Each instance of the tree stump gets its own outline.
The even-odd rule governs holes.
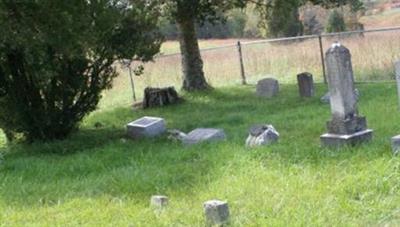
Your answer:
[[[154,88],[148,87],[144,89],[144,94],[143,107],[144,109],[153,107],[157,107],[169,105],[174,104],[180,101],[181,101],[181,99],[176,91],[174,87],[158,88]]]

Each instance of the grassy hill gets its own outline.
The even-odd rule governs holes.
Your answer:
[[[357,84],[361,94],[360,112],[367,117],[369,126],[376,131],[372,143],[349,149],[329,150],[320,147],[319,136],[326,131],[325,123],[330,117],[329,106],[320,103],[319,98],[326,90],[326,86],[317,86],[318,96],[309,100],[299,99],[296,85],[284,85],[278,97],[269,100],[255,97],[253,86],[221,88],[208,94],[185,95],[185,104],[160,109],[132,111],[129,107],[103,110],[95,113],[85,120],[80,131],[66,141],[42,144],[16,145],[7,149],[0,168],[0,226],[203,226],[202,202],[215,198],[229,201],[232,226],[353,226],[400,224],[400,158],[391,156],[390,137],[400,133],[400,115],[397,108],[396,89],[394,83],[376,84]],[[228,137],[225,142],[187,147],[164,138],[135,141],[124,139],[124,124],[145,115],[165,117],[169,128],[179,128],[186,132],[197,127],[216,127],[225,129]],[[268,147],[249,149],[244,146],[248,128],[254,123],[272,123],[281,134],[279,143]],[[164,213],[157,214],[147,207],[152,194],[164,194],[170,197],[170,205]],[[103,128],[94,128],[95,122],[102,122]]]

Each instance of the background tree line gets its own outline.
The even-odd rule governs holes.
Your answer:
[[[197,38],[202,39],[246,38],[272,38],[315,34],[319,34],[323,32],[337,32],[362,28],[362,26],[358,21],[359,17],[363,14],[365,9],[361,1],[349,1],[339,7],[334,4],[329,4],[330,8],[321,7],[310,2],[306,3],[298,0],[288,0],[286,1],[272,0],[270,4],[271,6],[261,10],[255,3],[249,4],[243,9],[232,9],[218,16],[225,19],[219,21],[198,23],[196,24]],[[159,22],[159,28],[164,37],[169,40],[177,40],[179,33],[175,23],[162,16]],[[326,18],[318,18],[316,15],[322,11]]]

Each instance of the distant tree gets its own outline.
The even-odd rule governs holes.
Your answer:
[[[340,7],[345,5],[349,5],[352,11],[357,11],[363,8],[363,4],[361,0],[313,0],[309,1],[303,0],[287,0],[283,1],[279,0],[255,0],[250,2],[256,3],[257,8],[261,13],[265,19],[263,24],[264,24],[268,31],[270,36],[276,37],[285,36],[295,36],[302,33],[303,28],[300,22],[299,17],[298,8],[308,2],[310,2],[316,5],[320,5],[326,8],[335,8]]]
[[[343,15],[337,10],[335,9],[330,13],[326,27],[326,31],[329,33],[336,32],[341,32],[346,31],[346,26],[345,21]]]
[[[161,40],[156,30],[157,15],[153,5],[145,0],[126,1],[110,0],[85,1],[79,0],[45,0],[25,1],[3,0],[0,4],[0,26],[2,30],[0,36],[0,125],[10,137],[14,133],[22,133],[29,141],[63,139],[75,129],[82,118],[95,109],[100,99],[103,90],[111,87],[113,79],[117,74],[113,63],[119,59],[133,59],[141,61],[149,61],[159,50]]]
[[[265,17],[266,15],[266,27],[268,32],[268,36],[273,37],[286,37],[302,35],[303,31],[303,26],[300,20],[299,16],[299,12],[298,10],[300,6],[300,2],[297,0],[287,0],[283,1],[279,0],[271,0],[270,2],[271,6],[266,8]]]

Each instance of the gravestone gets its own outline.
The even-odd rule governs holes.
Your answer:
[[[156,196],[152,196],[150,201],[150,205],[152,208],[161,209],[165,208],[168,204],[168,197],[161,195],[154,195]]]
[[[357,108],[357,99],[354,90],[354,82],[350,51],[345,47],[336,42],[326,53],[326,61],[328,78],[328,84],[330,95],[330,102],[332,119],[327,124],[328,133],[321,136],[321,141],[323,146],[330,146],[337,147],[343,145],[355,145],[355,144],[371,140],[373,132],[371,129],[367,129],[367,122],[365,117],[359,116]]]
[[[149,137],[154,137],[158,136],[162,134],[166,131],[166,128],[164,119],[155,117],[148,117],[146,116],[144,117],[127,124],[127,133],[130,138],[137,139]]]
[[[311,73],[305,72],[304,73],[298,74],[297,77],[298,84],[300,97],[313,97],[315,92],[314,91],[314,85],[313,76]]]
[[[258,81],[256,89],[257,96],[270,98],[277,95],[279,91],[279,84],[277,80],[272,78],[268,78]]]
[[[391,142],[393,154],[396,155],[400,154],[400,135],[396,135],[398,136],[392,137]]]
[[[182,141],[183,143],[188,145],[195,144],[202,142],[209,142],[223,140],[227,137],[222,129],[202,128],[200,128],[192,131],[183,138]]]
[[[279,134],[276,130],[272,125],[256,125],[250,128],[248,137],[246,140],[246,146],[251,147],[266,145],[268,145],[276,142],[279,138]]]
[[[396,61],[398,62],[395,62],[395,73],[397,84],[398,94],[399,106],[400,108],[400,61]],[[391,142],[392,140],[392,148],[393,154],[398,155],[400,152],[400,135],[396,135],[398,136],[392,137]]]
[[[206,221],[206,225],[209,226],[220,226],[228,223],[229,221],[229,215],[230,215],[229,211],[229,207],[227,202],[225,202],[217,200],[212,200],[204,203],[204,210]]]

